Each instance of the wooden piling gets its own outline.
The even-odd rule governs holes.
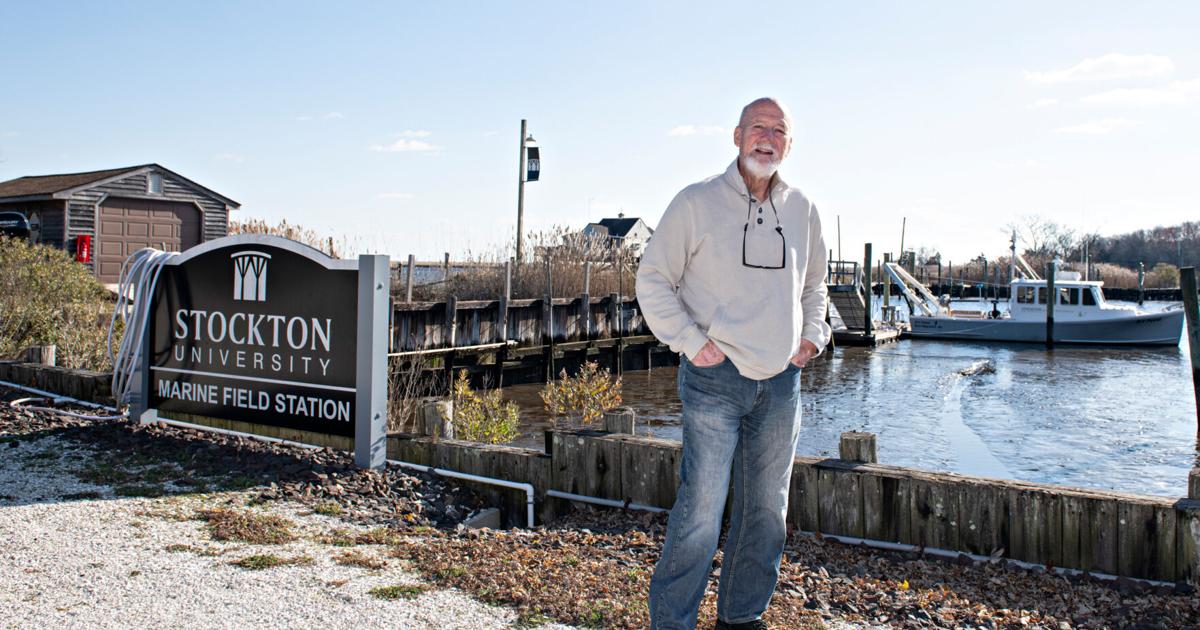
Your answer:
[[[552,381],[556,375],[554,364],[555,343],[553,303],[553,287],[551,262],[547,260],[545,266],[545,292],[543,315],[543,334],[545,353],[546,382]]]
[[[1200,467],[1195,467],[1189,472],[1188,494],[1188,498],[1192,500],[1200,500]]]
[[[1200,435],[1200,299],[1198,299],[1195,269],[1194,267],[1185,267],[1180,270],[1180,284],[1185,308],[1188,338],[1193,379],[1194,393],[1197,409],[1198,435]]]
[[[25,363],[49,366],[56,366],[56,345],[45,345],[43,346],[35,346],[27,348],[25,352]]]
[[[863,268],[864,282],[864,310],[865,314],[864,321],[864,335],[870,337],[873,333],[872,288],[872,243],[866,243],[864,247],[864,264]]]
[[[610,433],[631,434],[635,434],[636,414],[631,408],[620,408],[603,413],[603,424],[604,430]]]
[[[890,309],[890,293],[891,287],[890,276],[882,270],[891,262],[891,253],[884,253],[882,261],[880,265],[880,271],[879,275],[880,281],[883,285],[883,304],[884,321],[888,321],[888,312]]]
[[[1054,344],[1053,336],[1054,334],[1054,307],[1057,300],[1057,296],[1055,287],[1056,263],[1052,260],[1046,263],[1046,346],[1051,349]]]
[[[420,434],[435,438],[454,439],[455,433],[452,420],[454,412],[453,403],[449,400],[428,401],[419,408],[418,415],[417,429]]]
[[[406,270],[406,296],[405,301],[411,304],[412,300],[414,277],[415,257],[412,253],[408,255]]]
[[[846,461],[864,463],[878,463],[875,433],[851,431],[841,433],[839,444],[839,458]]]
[[[493,380],[495,388],[503,388],[503,378],[504,364],[508,357],[509,321],[509,305],[511,297],[512,275],[512,260],[505,262],[504,267],[505,271],[504,292],[497,302],[497,322],[494,341],[504,343],[496,353]]]
[[[457,300],[456,296],[451,295],[447,297],[445,316],[445,337],[448,348],[455,348],[457,339]],[[453,372],[455,356],[455,352],[452,350],[444,355],[443,359],[447,382],[447,394],[453,391],[454,374]]]

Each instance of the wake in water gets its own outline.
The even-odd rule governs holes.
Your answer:
[[[995,365],[993,361],[985,359],[975,362],[963,369],[944,378],[942,384],[946,389],[942,408],[941,425],[951,450],[955,454],[958,464],[953,470],[968,475],[1007,478],[1012,476],[1008,470],[990,450],[977,433],[967,426],[963,418],[961,397],[964,389],[971,378],[995,373]]]

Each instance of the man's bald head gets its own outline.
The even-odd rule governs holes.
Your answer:
[[[791,128],[792,124],[792,117],[787,107],[780,101],[772,97],[761,97],[749,103],[742,109],[738,125],[740,127],[744,127],[750,114],[754,111],[762,107],[772,106],[778,109]]]

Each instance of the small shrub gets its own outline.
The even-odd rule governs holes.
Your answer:
[[[197,513],[198,518],[207,522],[212,537],[217,540],[244,542],[254,544],[280,544],[292,541],[297,537],[291,532],[292,522],[277,515],[263,515],[223,508],[203,510]]]
[[[308,556],[298,556],[287,558],[280,557],[272,554],[256,554],[233,561],[230,564],[249,570],[261,570],[281,566],[290,566],[309,565],[314,563],[314,559]]]
[[[428,590],[428,586],[422,585],[394,585],[396,586],[378,587],[370,590],[369,594],[379,599],[389,600],[408,599],[414,599]]]
[[[1172,288],[1180,286],[1180,273],[1178,267],[1169,263],[1159,262],[1151,269],[1146,271],[1145,282],[1146,288]]]
[[[495,389],[481,392],[472,389],[468,380],[466,370],[462,370],[454,383],[452,395],[454,410],[453,424],[456,438],[465,440],[490,444],[500,444],[512,441],[518,436],[519,416],[519,407],[514,403],[503,400],[500,390]]]
[[[334,557],[335,562],[341,565],[358,567],[373,570],[378,570],[386,567],[388,562],[359,551],[349,551]]]
[[[546,411],[554,417],[557,425],[562,426],[566,424],[564,420],[574,420],[583,425],[589,425],[599,421],[604,412],[620,406],[622,402],[622,382],[620,377],[611,377],[607,368],[600,369],[596,362],[585,362],[575,376],[568,376],[565,369],[560,372],[560,381],[547,383],[540,392]]]
[[[319,504],[313,508],[315,513],[327,516],[338,516],[344,513],[344,509],[337,503],[332,501],[328,501]]]
[[[107,368],[106,345],[113,304],[112,297],[86,267],[75,262],[65,251],[24,241],[0,236],[0,358],[16,358],[27,346],[57,345],[56,361],[62,367],[102,370]],[[114,344],[119,344],[122,331],[119,327],[114,333]]]
[[[391,545],[399,542],[400,538],[395,532],[385,527],[378,527],[365,532],[355,533],[345,529],[336,529],[327,535],[318,537],[317,542],[338,547],[350,547],[360,545]]]

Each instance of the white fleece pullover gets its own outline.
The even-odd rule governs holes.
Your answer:
[[[645,251],[637,273],[636,294],[647,323],[659,340],[692,359],[710,338],[724,352],[744,377],[764,380],[782,372],[805,338],[822,352],[832,332],[825,320],[827,255],[817,208],[798,190],[774,177],[769,200],[759,201],[751,198],[735,160],[725,172],[687,187],[672,200]],[[749,263],[776,269],[747,267],[744,258]],[[775,226],[782,226],[782,240]]]

